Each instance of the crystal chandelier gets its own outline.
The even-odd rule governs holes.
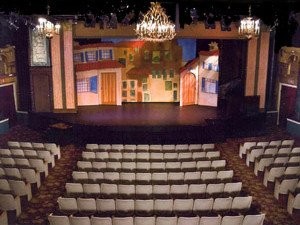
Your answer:
[[[258,36],[260,33],[260,21],[259,19],[255,19],[252,17],[251,16],[251,5],[249,8],[249,16],[245,18],[240,21],[240,25],[238,31],[241,36],[244,36],[248,38],[249,39],[253,37],[254,36]]]
[[[36,26],[36,30],[38,35],[44,36],[48,38],[52,38],[54,34],[59,34],[60,28],[61,27],[59,23],[56,23],[55,25],[50,21],[42,17],[41,16],[38,20],[39,24],[37,25]]]
[[[38,24],[36,25],[35,30],[36,31],[38,35],[43,36],[48,38],[52,38],[54,34],[59,34],[60,28],[61,26],[57,21],[55,25],[50,21],[45,18],[41,17],[38,20]],[[50,5],[47,5],[47,15],[49,18],[50,10]]]
[[[139,39],[146,41],[161,42],[169,40],[172,40],[175,36],[176,35],[175,30],[175,25],[169,19],[165,12],[164,8],[161,7],[160,3],[155,2],[151,2],[151,6],[148,12],[144,15],[141,21],[137,23],[135,31]]]

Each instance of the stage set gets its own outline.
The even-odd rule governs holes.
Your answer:
[[[82,144],[89,142],[104,143],[199,143],[221,141],[234,135],[242,136],[259,134],[263,130],[265,118],[265,110],[267,91],[267,79],[270,33],[266,27],[262,26],[260,38],[245,39],[240,37],[236,26],[225,32],[217,21],[215,29],[206,29],[203,23],[198,23],[179,30],[174,40],[161,42],[149,42],[136,39],[131,27],[119,27],[115,29],[99,29],[95,27],[86,27],[83,22],[73,24],[66,21],[62,25],[61,35],[55,35],[50,39],[43,38],[31,31],[29,36],[30,62],[30,95],[31,109],[28,113],[28,125],[43,132],[47,137],[57,143],[72,142]],[[16,109],[21,108],[20,103],[24,104],[24,98],[19,101],[14,99]],[[15,99],[21,97],[14,91]],[[19,88],[25,83],[19,82]]]

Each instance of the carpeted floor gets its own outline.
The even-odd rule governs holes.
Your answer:
[[[228,139],[225,143],[221,143],[216,145],[221,152],[222,157],[227,160],[227,167],[234,170],[235,179],[242,181],[244,190],[253,196],[253,203],[260,209],[262,213],[266,213],[265,225],[299,225],[300,223],[287,214],[286,208],[275,199],[272,192],[263,186],[262,181],[255,176],[252,168],[247,167],[244,160],[240,159],[238,155],[238,150],[239,144],[245,141],[256,140],[261,140],[282,139],[290,136],[278,129],[271,129],[267,136],[241,139],[243,138],[234,138]],[[57,198],[65,192],[64,187],[66,182],[71,180],[71,172],[75,169],[77,160],[80,158],[82,148],[70,144],[61,147],[61,159],[56,162],[56,166],[50,170],[49,176],[46,179],[40,188],[37,194],[33,197],[28,206],[21,214],[17,221],[17,225],[47,225],[47,216],[57,208]],[[0,147],[6,147],[8,140],[47,142],[42,133],[37,132],[21,126],[16,126],[11,128],[9,133],[0,136]]]

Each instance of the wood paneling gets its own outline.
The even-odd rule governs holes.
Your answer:
[[[51,68],[49,67],[32,67],[30,72],[31,74],[31,83],[32,93],[33,111],[38,112],[50,112],[51,110],[51,100],[50,98],[51,94],[50,90],[50,86]]]
[[[102,73],[101,76],[101,89],[102,95],[101,93],[102,99],[102,104],[113,105],[117,104],[116,103],[116,73]]]

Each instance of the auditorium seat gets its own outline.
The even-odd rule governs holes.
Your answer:
[[[138,216],[151,216],[153,215],[154,207],[154,200],[152,199],[146,199],[144,200],[140,199],[136,199],[135,202],[135,214]]]
[[[178,225],[198,225],[199,223],[199,217],[197,216],[191,216],[187,217],[178,217],[177,224]]]
[[[222,217],[220,216],[204,216],[200,218],[200,222],[199,225],[221,225]]]
[[[243,215],[239,215],[235,216],[224,216],[222,219],[221,225],[241,225],[243,221],[244,217]]]
[[[245,142],[240,144],[239,149],[239,154],[240,158],[244,158],[243,157],[246,153],[246,151],[252,147],[256,146],[256,142],[252,142],[254,141],[250,142]]]
[[[135,223],[133,224],[138,225],[156,225],[156,217],[152,216],[148,217],[142,217],[136,216],[134,220],[136,221],[134,221]]]
[[[52,212],[48,217],[48,218],[50,225],[70,225],[69,218],[68,216],[62,215],[54,215]]]
[[[255,215],[245,215],[242,225],[263,225],[265,217],[265,214],[259,214]]]
[[[115,200],[113,199],[96,199],[96,205],[97,211],[100,216],[110,216],[114,215],[116,208],[115,204]]]
[[[212,198],[204,198],[202,199],[196,199],[194,200],[193,211],[194,214],[201,216],[209,214],[212,210],[213,209],[214,199]]]
[[[283,179],[277,178],[275,180],[274,196],[278,201],[280,195],[285,195],[287,196],[289,192],[294,192],[296,188],[297,184],[299,180],[299,176],[297,175],[295,175],[294,178],[290,178],[284,179],[284,176]]]
[[[11,194],[4,194],[0,193],[0,210],[3,210],[15,213],[15,218],[19,216],[21,213],[21,201],[19,196],[15,196]]]
[[[133,218],[134,217],[113,217],[112,220],[113,225],[134,225]]]
[[[86,216],[75,216],[71,215],[69,218],[70,225],[91,225],[90,218]]]
[[[160,217],[156,217],[156,225],[177,225],[177,217],[168,217],[158,216]]]
[[[71,198],[59,197],[58,200],[57,200],[60,212],[64,213],[68,215],[73,214],[79,211],[78,210],[77,202],[76,198]]]
[[[77,202],[78,210],[81,216],[82,215],[89,216],[95,214],[96,212],[96,200],[93,198],[77,198]]]
[[[91,218],[91,225],[112,225],[112,218],[110,217],[100,217],[92,215]]]

